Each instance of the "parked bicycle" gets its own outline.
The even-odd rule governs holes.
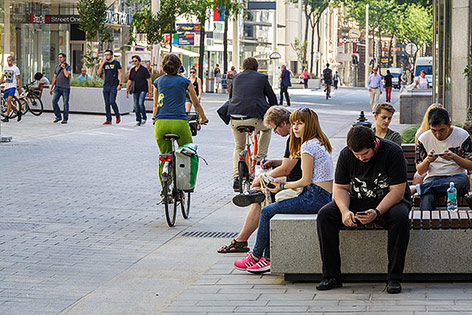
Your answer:
[[[37,116],[41,115],[43,111],[43,104],[40,98],[37,94],[37,93],[33,91],[31,87],[32,87],[33,83],[30,83],[25,86],[23,86],[23,91],[21,95],[19,95],[18,100],[21,106],[21,111],[22,109],[23,114],[26,114],[29,110],[33,115]]]
[[[7,100],[8,99],[4,98],[3,90],[2,88],[0,95],[0,113],[2,117],[6,117],[7,107]],[[12,100],[12,104],[15,108],[20,109],[20,103],[17,97],[15,96],[13,96]],[[11,110],[9,115],[8,118],[14,118],[18,115],[17,114],[15,111]]]
[[[184,219],[188,219],[190,211],[190,203],[191,199],[190,194],[194,191],[194,187],[190,187],[187,179],[183,178],[186,174],[182,174],[182,169],[190,168],[187,163],[179,161],[179,157],[177,153],[178,145],[177,141],[181,137],[176,134],[164,134],[164,139],[172,142],[172,150],[168,154],[159,154],[159,161],[164,163],[162,174],[162,187],[164,196],[164,200],[166,220],[169,227],[174,226],[176,218],[177,209],[180,207]],[[187,114],[191,131],[193,136],[197,135],[198,130],[200,130],[199,117],[198,113],[189,113]],[[182,149],[180,153],[189,157],[196,155],[196,150],[194,150],[190,147]],[[186,184],[181,184],[183,180]]]
[[[245,149],[239,153],[238,167],[239,187],[239,192],[242,193],[249,191],[252,183],[255,177],[256,163],[257,163],[256,159],[258,152],[258,141],[259,131],[255,132],[255,126],[247,126],[243,125],[236,128],[239,132],[246,134],[246,140]],[[234,118],[241,119],[241,116],[231,115],[233,119]]]

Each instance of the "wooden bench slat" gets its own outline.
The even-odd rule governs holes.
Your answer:
[[[425,229],[430,229],[431,227],[431,215],[430,211],[421,211],[422,215],[422,228]]]
[[[450,227],[450,221],[449,212],[445,210],[441,210],[440,212],[441,222],[441,228],[444,229],[449,229]]]
[[[460,225],[458,213],[456,212],[451,212],[449,213],[450,219],[450,225],[452,229],[458,229]]]
[[[469,226],[469,219],[467,213],[467,211],[463,210],[459,210],[458,215],[459,213],[460,227],[462,229],[467,229]]]
[[[439,211],[435,210],[433,211],[431,211],[432,224],[432,228],[435,229],[439,229],[441,227],[440,220],[440,216]]]
[[[413,211],[413,229],[421,229],[421,211],[417,210]]]

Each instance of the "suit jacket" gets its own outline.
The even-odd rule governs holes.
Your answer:
[[[262,119],[265,113],[270,106],[277,104],[277,99],[268,79],[265,75],[252,70],[246,70],[235,75],[233,79],[228,102],[222,106],[218,112],[221,118],[224,120],[222,116],[234,114],[245,115],[251,118],[257,118]]]
[[[291,72],[286,69],[281,73],[281,86],[284,87],[289,87],[291,86],[290,73]]]

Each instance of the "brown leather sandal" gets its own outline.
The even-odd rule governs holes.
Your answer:
[[[224,246],[217,250],[218,253],[226,253],[247,252],[251,249],[249,249],[247,241],[239,242],[235,240],[237,239],[233,239],[230,244]]]

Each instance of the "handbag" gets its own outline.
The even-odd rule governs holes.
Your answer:
[[[304,188],[302,187],[298,187],[300,188],[289,189],[285,189],[279,192],[275,195],[275,200],[276,202],[280,202],[286,200],[298,197],[303,191]]]

